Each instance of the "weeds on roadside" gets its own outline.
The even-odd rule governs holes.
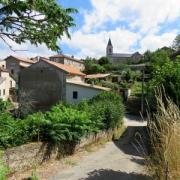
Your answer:
[[[147,165],[149,172],[153,175],[153,179],[162,180],[179,180],[180,178],[180,110],[169,98],[165,97],[161,94],[155,98],[157,98],[157,109],[156,113],[152,116],[148,118],[148,129],[151,148],[151,152],[149,157],[146,158]]]
[[[3,154],[0,150],[0,180],[6,180],[7,179],[6,176],[8,174],[9,170],[5,165],[3,160],[1,160]]]

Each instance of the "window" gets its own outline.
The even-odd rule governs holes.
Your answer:
[[[77,91],[73,91],[73,99],[77,99],[78,97],[78,92]]]
[[[11,74],[14,74],[14,69],[11,69]]]
[[[5,89],[3,89],[3,95],[5,95]]]
[[[12,88],[12,81],[10,81],[10,88]]]

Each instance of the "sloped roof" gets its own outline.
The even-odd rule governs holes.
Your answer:
[[[72,57],[62,54],[59,54],[51,56],[48,58],[59,58],[57,57],[62,58],[66,58],[70,60],[78,62],[83,64],[85,63],[81,60],[75,59],[77,58]]]
[[[110,91],[112,89],[104,87],[90,84],[85,83],[76,81],[72,81],[68,80],[67,81],[66,83],[71,84],[82,86],[90,88],[102,90],[106,91]]]
[[[110,56],[115,57],[116,57],[119,58],[117,57],[124,58],[129,58],[134,54],[122,53],[114,53]]]
[[[87,75],[83,73],[80,71],[80,70],[70,66],[55,62],[43,59],[41,60],[46,62],[47,62],[47,63],[52,65],[58,68],[59,69],[60,69],[70,74],[78,75],[83,76]]]
[[[30,59],[26,57],[22,57],[14,55],[9,55],[11,56],[8,56],[5,60],[11,57],[14,58],[19,61],[31,64],[36,63]]]
[[[110,38],[109,37],[108,46],[112,46],[112,43]]]
[[[103,74],[97,73],[99,74],[94,74],[86,75],[85,79],[86,78],[90,79],[99,78],[104,78],[109,76],[111,74]]]

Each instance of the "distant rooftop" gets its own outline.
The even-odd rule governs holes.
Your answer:
[[[108,77],[110,74],[103,74],[97,73],[99,74],[94,74],[86,75],[85,79],[86,78],[89,79],[102,78]]]
[[[62,58],[66,58],[71,60],[74,61],[78,62],[83,64],[83,61],[75,58],[73,56],[69,56],[62,54],[59,54],[51,56],[48,58],[59,58],[57,57]]]
[[[35,62],[30,59],[26,57],[22,57],[13,55],[11,55],[6,58],[5,59],[5,60],[10,57],[14,58],[19,61],[27,63],[32,64]]]
[[[129,58],[134,54],[124,53],[113,53],[113,54],[109,56],[114,57],[120,57]]]

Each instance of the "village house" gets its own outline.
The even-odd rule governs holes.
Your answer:
[[[11,55],[4,59],[5,63],[6,61],[6,69],[8,69],[10,73],[16,81],[17,82],[18,82],[19,74],[21,70],[28,67],[34,63],[36,62],[29,59],[29,58],[14,56],[15,55]]]
[[[19,81],[20,90],[25,92],[30,94],[29,95],[35,103],[38,109],[44,109],[49,107],[61,101],[65,101],[69,103],[77,103],[84,99],[89,99],[102,91],[109,91],[110,89],[92,85],[84,83],[84,79],[86,75],[82,73],[79,69],[63,64],[47,60],[41,59],[39,61],[33,64],[29,67],[21,71]]]
[[[1,67],[5,69],[6,68],[6,64],[5,60],[0,60],[0,67]]]
[[[132,63],[136,63],[140,62],[143,56],[138,52],[132,53],[133,54],[127,53],[114,53],[113,50],[113,46],[111,40],[112,39],[109,39],[106,49],[106,57],[108,57],[109,58],[111,63],[115,65],[118,65],[119,64],[131,62]]]
[[[16,85],[15,80],[10,76],[9,71],[1,67],[0,68],[0,99],[4,100],[8,100],[9,96],[10,98],[10,92],[9,94],[10,89],[15,87]]]
[[[80,70],[81,71],[83,71],[85,67],[84,64],[85,63],[81,60],[75,59],[72,55],[72,57],[67,56],[63,54],[59,54],[57,55],[51,56],[50,55],[49,60],[52,61],[60,63],[71,66],[72,67],[74,67]]]

